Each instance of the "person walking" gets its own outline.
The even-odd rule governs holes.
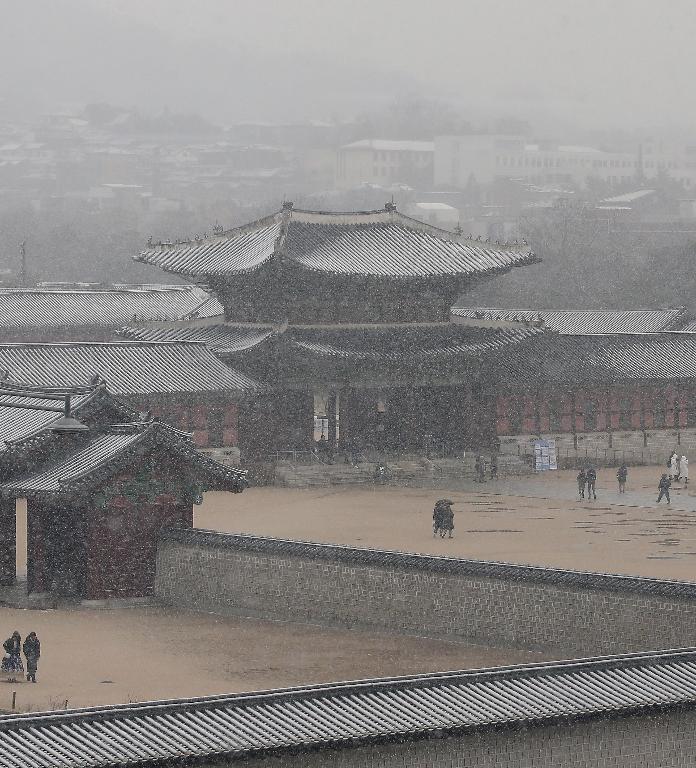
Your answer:
[[[36,684],[36,675],[38,663],[40,656],[40,642],[35,632],[31,631],[26,638],[22,647],[27,663],[27,670],[26,679]]]
[[[670,475],[671,480],[676,481],[679,476],[679,469],[678,465],[679,461],[678,456],[676,450],[671,453],[669,461]]]
[[[491,457],[490,470],[490,480],[498,480],[498,457],[497,453],[493,453]]]
[[[688,486],[689,472],[689,465],[688,458],[683,454],[680,461],[680,474],[683,481],[684,487]]]
[[[448,500],[444,500],[444,505],[442,515],[442,522],[441,537],[444,537],[446,532],[449,538],[453,538],[454,522],[454,514],[452,508],[453,501]]]
[[[436,502],[433,513],[433,538],[439,533],[440,537],[443,538],[448,534],[451,539],[454,528],[454,514],[452,510],[453,501],[448,499],[441,499]]]
[[[17,676],[23,675],[23,666],[21,658],[21,636],[16,630],[3,644],[3,648],[6,654],[1,663],[0,668],[8,675],[8,680],[14,682]]]
[[[588,501],[591,497],[595,500],[597,499],[596,492],[596,481],[597,475],[596,471],[594,467],[589,467],[586,472],[587,484],[587,495]]]
[[[585,495],[585,487],[587,480],[586,474],[584,468],[581,468],[576,478],[578,486],[578,492],[580,497],[584,499]]]
[[[617,472],[617,477],[619,492],[621,494],[625,493],[625,488],[627,480],[628,473],[628,469],[626,465],[622,464],[619,468]]]
[[[666,497],[667,503],[671,504],[669,491],[671,486],[671,480],[667,474],[663,473],[659,482],[658,487],[659,495],[658,493],[657,503],[659,503],[663,497]]]
[[[441,533],[443,526],[443,514],[444,508],[442,502],[442,500],[438,500],[435,504],[433,512],[433,538],[434,538]]]

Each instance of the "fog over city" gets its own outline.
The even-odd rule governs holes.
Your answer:
[[[244,768],[659,768],[696,763],[696,492],[688,471],[696,443],[696,0],[0,0],[0,768],[156,768],[166,765]]]
[[[16,109],[54,111],[72,103],[102,101],[153,110],[197,111],[212,121],[262,120],[347,119],[385,100],[408,94],[446,100],[475,122],[509,114],[530,121],[537,128],[651,130],[657,127],[688,130],[696,124],[696,103],[690,96],[695,65],[696,6],[687,0],[657,3],[646,0],[480,0],[419,2],[415,0],[205,0],[193,4],[184,0],[74,0],[2,1],[1,98],[6,115]]]

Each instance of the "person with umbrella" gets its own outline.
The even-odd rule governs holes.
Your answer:
[[[433,513],[433,538],[439,533],[440,537],[443,538],[448,534],[449,538],[452,538],[452,533],[454,529],[454,515],[452,509],[453,501],[448,499],[441,499],[436,502]]]

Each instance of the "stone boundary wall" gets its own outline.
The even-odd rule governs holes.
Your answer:
[[[502,454],[513,455],[528,455],[533,453],[534,440],[541,439],[555,439],[559,458],[570,457],[588,457],[600,460],[605,457],[612,462],[626,460],[627,463],[654,462],[664,464],[671,451],[675,449],[688,455],[696,453],[696,428],[673,429],[649,429],[645,430],[580,432],[575,436],[571,433],[545,433],[541,435],[524,434],[499,436]]]
[[[243,764],[246,768],[423,768],[555,768],[657,768],[661,766],[691,766],[696,743],[696,711],[675,709],[656,713],[652,711],[633,716],[591,720],[584,719],[550,725],[488,730],[443,738],[410,740],[315,751],[285,752],[279,755],[247,758]],[[203,768],[220,768],[237,764],[231,759],[203,763]]]
[[[696,583],[630,577],[346,547],[189,529],[166,531],[160,541],[157,559],[156,594],[162,602],[195,610],[352,628],[369,628],[414,635],[449,638],[495,645],[545,649],[566,654],[592,655],[693,646],[696,636]]]

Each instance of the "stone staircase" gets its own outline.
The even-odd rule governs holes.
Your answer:
[[[475,455],[471,454],[464,459],[427,459],[423,457],[406,457],[386,461],[389,472],[386,482],[378,483],[375,477],[376,462],[361,462],[356,467],[346,463],[297,465],[287,462],[277,462],[275,470],[275,486],[303,488],[355,485],[371,486],[380,484],[404,487],[449,487],[468,486],[475,482]],[[533,470],[522,456],[499,456],[498,467],[499,477],[532,474]]]

